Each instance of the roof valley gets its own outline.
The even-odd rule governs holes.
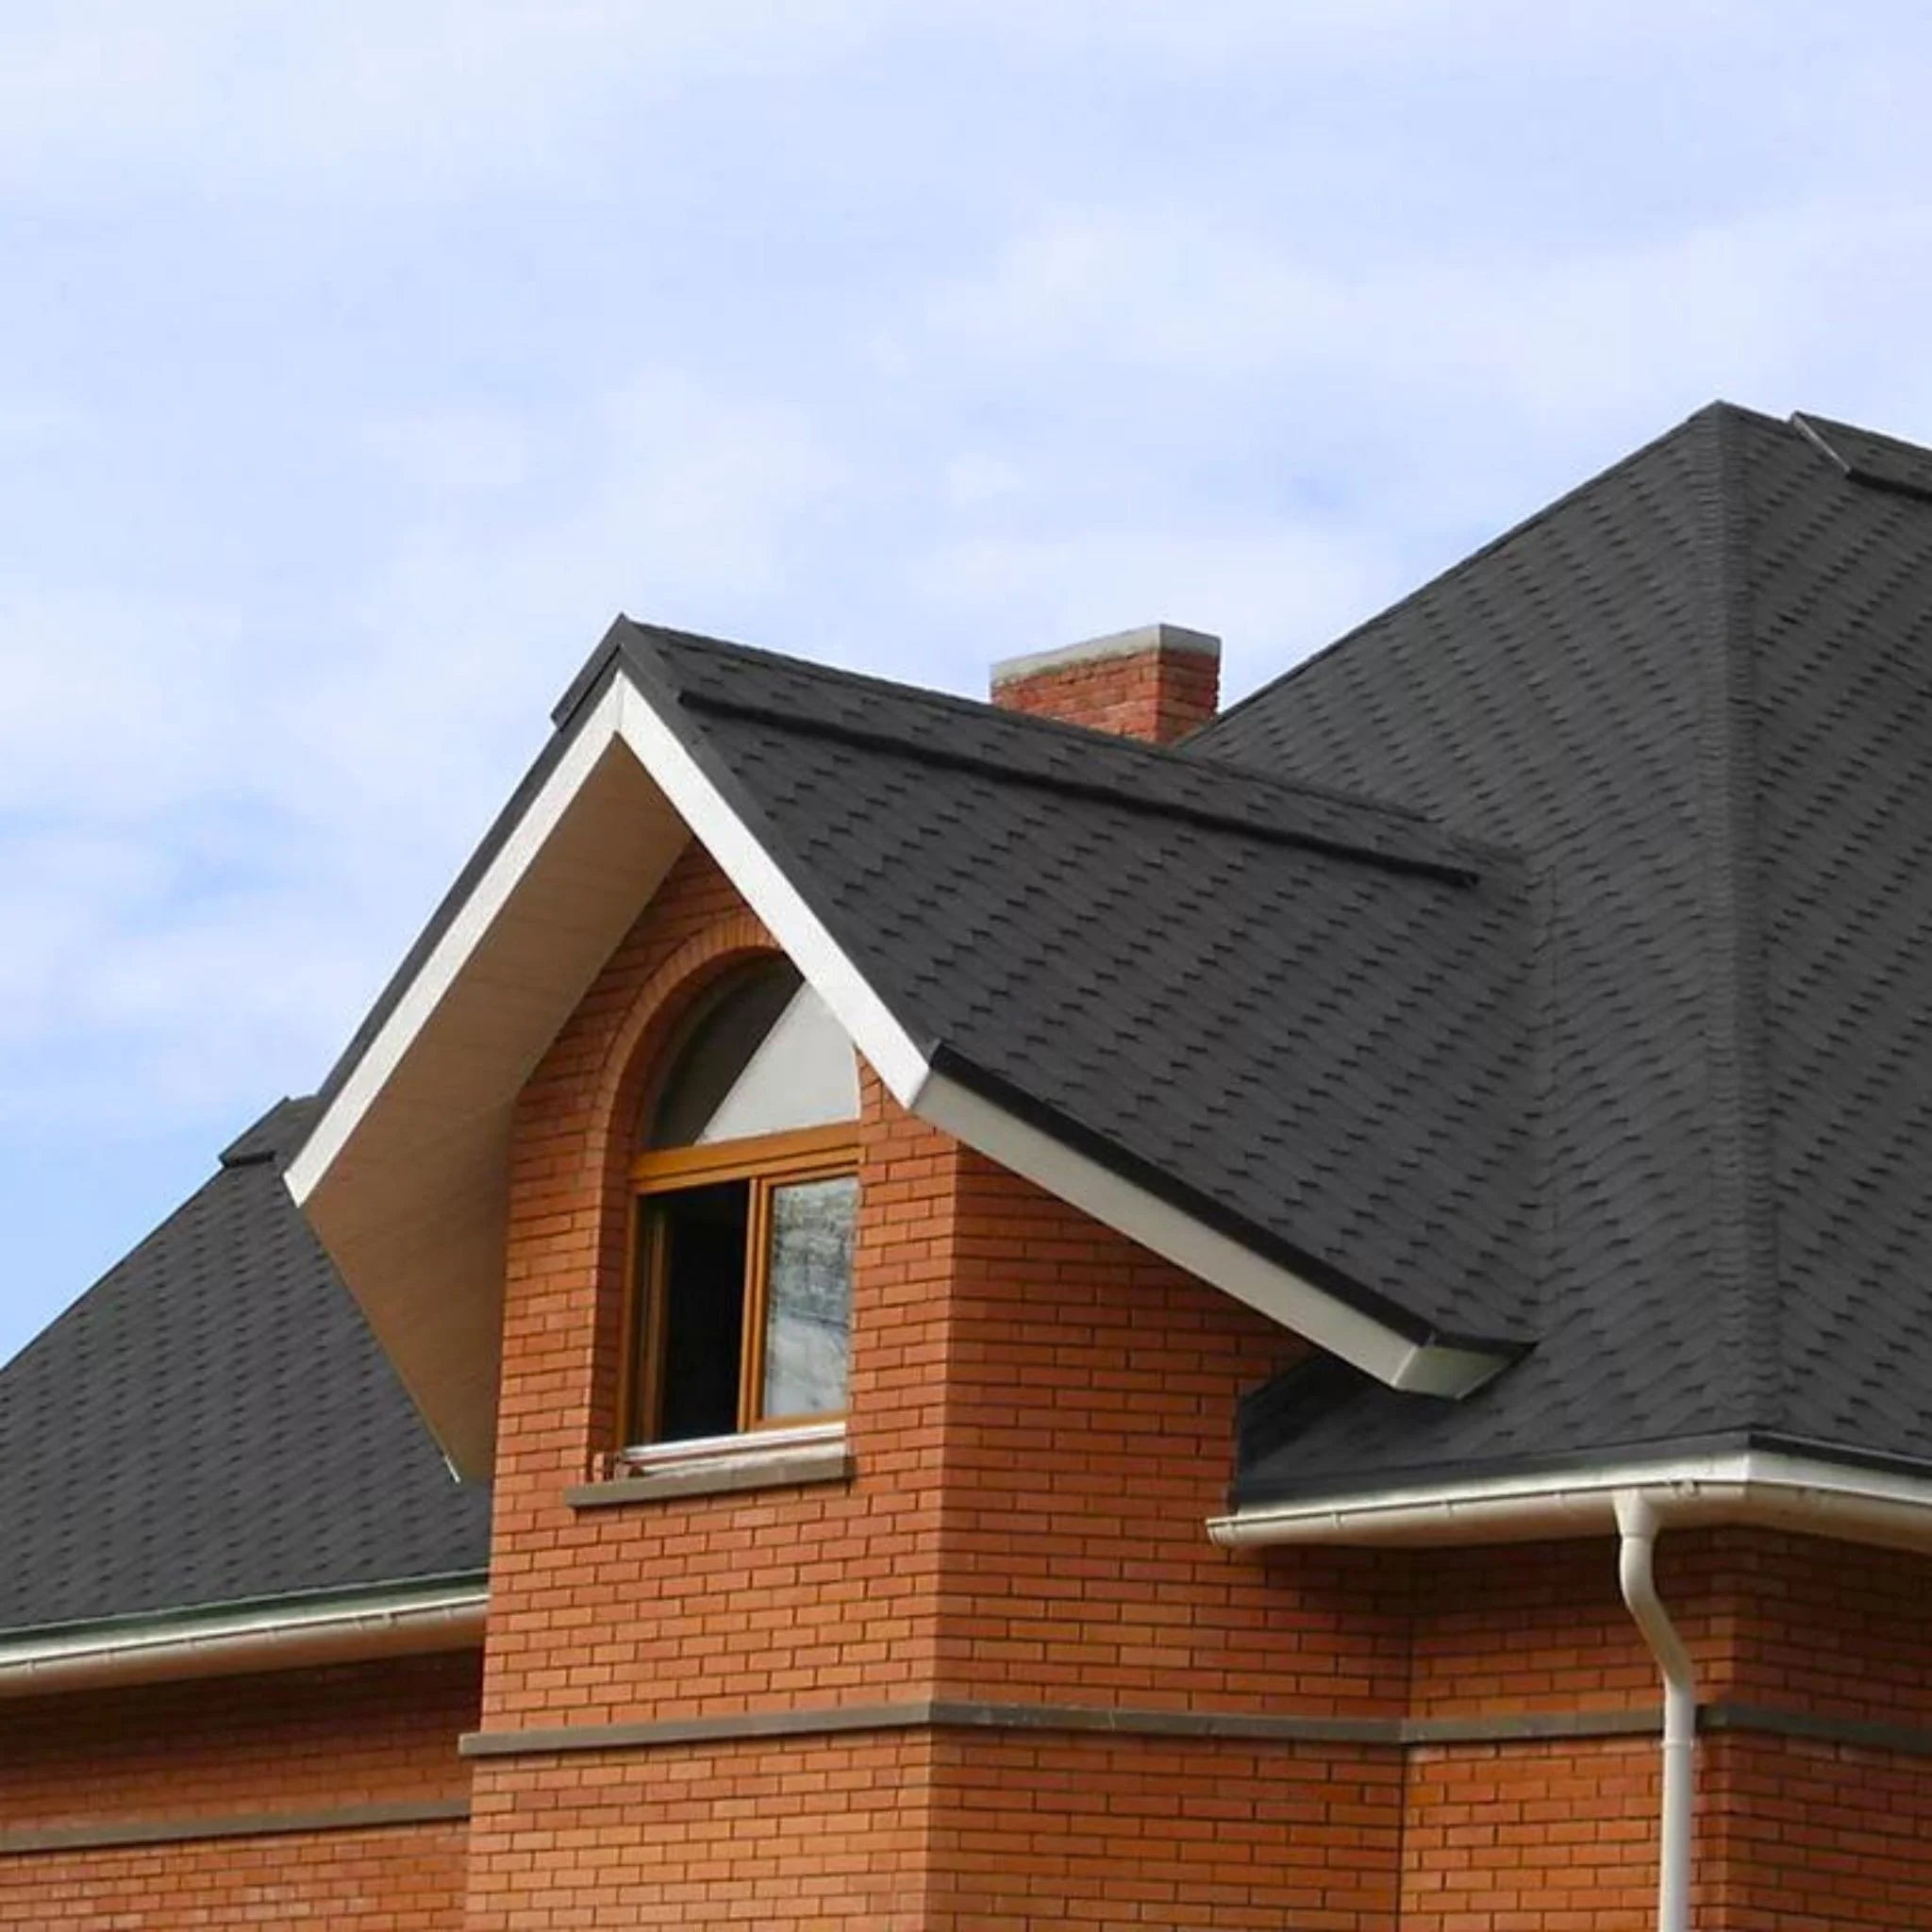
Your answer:
[[[1702,508],[1707,526],[1701,569],[1709,615],[1700,670],[1703,705],[1699,763],[1707,988],[1706,1072],[1711,1118],[1709,1253],[1716,1318],[1727,1340],[1724,1356],[1736,1402],[1760,1426],[1781,1420],[1774,1160],[1769,1087],[1757,791],[1757,650],[1754,600],[1752,467],[1740,443],[1753,425],[1727,410],[1712,410],[1704,419],[1707,470]]]

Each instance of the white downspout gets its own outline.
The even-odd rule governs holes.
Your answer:
[[[1696,1700],[1692,1662],[1657,1591],[1653,1563],[1659,1519],[1653,1502],[1639,1490],[1618,1491],[1614,1505],[1621,1539],[1619,1572],[1623,1596],[1657,1662],[1665,1686],[1662,1752],[1662,1790],[1657,1932],[1688,1932]]]

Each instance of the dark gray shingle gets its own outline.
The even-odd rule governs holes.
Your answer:
[[[457,1484],[280,1179],[280,1159],[306,1129],[310,1105],[285,1101],[233,1143],[216,1175],[0,1372],[0,1631],[482,1572],[487,1562],[488,1491]]]
[[[1419,1338],[1510,1341],[1522,1337],[1534,1205],[1522,1135],[1529,1109],[1531,908],[1510,856],[1445,835],[1413,814],[1084,731],[671,633],[626,626],[622,658],[893,1013],[948,1072],[1255,1248]]]
[[[1821,421],[1790,425],[1724,406],[1702,412],[1231,712],[1191,743],[1193,752],[1374,791],[1522,850],[1551,896],[1544,1016],[1549,1091],[1537,1126],[1545,1243],[1531,1354],[1462,1405],[1415,1403],[1374,1388],[1252,1405],[1240,1492],[1249,1499],[1372,1484],[1393,1475],[1745,1441],[1791,1443],[1843,1457],[1932,1460],[1932,1217],[1923,1178],[1932,1125],[1932,510],[1914,480],[1932,477],[1932,453]]]

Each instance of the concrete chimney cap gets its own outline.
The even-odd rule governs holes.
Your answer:
[[[1153,654],[1179,654],[1205,657],[1219,662],[1223,643],[1219,636],[1171,624],[1158,623],[1095,638],[1060,648],[1007,658],[993,664],[991,675],[993,686],[1064,667],[1110,658]]]

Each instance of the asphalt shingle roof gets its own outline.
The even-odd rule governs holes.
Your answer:
[[[1417,1337],[1512,1341],[1521,1337],[1534,1202],[1522,1138],[1529,1102],[1531,909],[1514,859],[1377,803],[670,632],[624,625],[616,641],[628,672],[669,716],[874,989],[944,1070],[1220,1227]]]
[[[216,1175],[0,1372],[0,1632],[482,1573],[487,1562],[488,1491],[457,1484],[280,1179],[280,1160],[306,1129],[311,1105],[284,1101],[230,1146]]]
[[[1394,1476],[1722,1443],[1780,1442],[1845,1457],[1932,1460],[1932,1201],[1924,1183],[1932,1116],[1932,453],[1815,418],[1786,424],[1719,405],[1628,458],[1231,712],[1190,742],[1194,754],[1369,790],[1524,851],[1549,905],[1542,968],[1545,1088],[1535,1134],[1541,1201],[1535,1349],[1474,1398],[1418,1403],[1326,1367],[1250,1404],[1238,1492],[1245,1500],[1362,1487]]]
[[[608,676],[635,678],[935,1065],[1407,1332],[1531,1344],[1485,1389],[1459,1403],[1399,1394],[1323,1358],[1254,1393],[1240,1419],[1238,1499],[1342,1491],[1410,1477],[1774,1441],[1851,1459],[1932,1464],[1932,453],[1820,418],[1775,421],[1718,405],[1591,481],[1194,736],[1166,751],[621,620],[558,709],[558,733],[411,956],[420,960]],[[220,1174],[0,1374],[0,1630],[482,1571],[486,1497],[453,1481],[279,1177],[311,1109],[286,1102],[227,1150]],[[338,1081],[383,1018],[391,989],[332,1078]]]

